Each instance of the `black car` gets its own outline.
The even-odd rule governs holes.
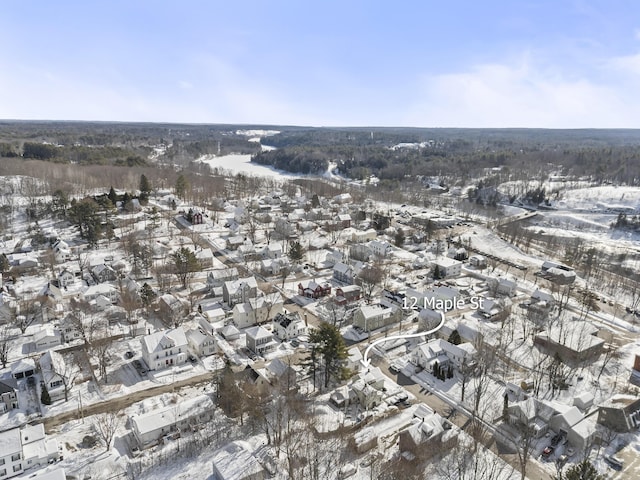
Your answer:
[[[189,356],[188,354],[188,359],[191,363],[195,363],[197,362],[197,358],[194,355],[190,354]]]
[[[125,357],[128,359],[130,359],[134,357],[135,355],[136,354],[132,351],[128,351],[125,353]]]

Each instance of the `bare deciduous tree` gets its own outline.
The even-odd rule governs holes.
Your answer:
[[[3,368],[6,368],[8,363],[9,354],[13,346],[15,336],[11,333],[9,325],[5,324],[5,325],[0,326],[0,361],[2,364]]]
[[[120,410],[115,412],[110,412],[98,414],[93,417],[92,426],[94,431],[104,444],[106,448],[106,452],[110,451],[112,442],[118,429],[122,423],[121,415],[122,417]]]

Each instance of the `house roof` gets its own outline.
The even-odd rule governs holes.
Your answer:
[[[173,424],[185,418],[189,418],[197,414],[207,410],[213,410],[215,406],[209,395],[201,395],[194,398],[186,399],[182,399],[174,405],[154,410],[143,414],[131,416],[131,421],[140,434],[149,433]]]
[[[21,441],[20,432],[19,428],[14,428],[0,433],[0,451],[4,457],[10,454],[16,453],[21,451]]]
[[[0,381],[0,395],[7,393],[15,392],[15,388],[4,381]]]
[[[272,336],[271,332],[270,332],[261,326],[253,326],[245,330],[245,334],[249,337],[256,339],[265,338],[271,338]]]
[[[345,274],[353,271],[353,268],[349,265],[345,264],[341,262],[337,262],[333,267],[334,271],[337,271]]]
[[[559,414],[564,420],[568,426],[572,427],[578,423],[578,422],[582,421],[584,417],[581,411],[577,407],[573,406],[568,408],[565,412]]]
[[[168,343],[174,346],[180,346],[187,345],[187,341],[185,333],[181,326],[176,328],[169,330],[157,332],[143,337],[142,340],[143,344],[148,352],[152,352],[158,350],[162,350],[161,343]]]
[[[298,312],[294,312],[285,314],[280,312],[273,318],[273,322],[279,325],[284,329],[288,328],[291,323],[297,322],[301,321]]]
[[[269,363],[266,368],[271,374],[278,378],[292,370],[291,367],[284,362],[280,358],[276,358]]]
[[[107,283],[104,283],[92,286],[91,286],[86,289],[83,294],[86,297],[91,297],[101,295],[109,296],[116,292],[116,288],[114,286]]]
[[[234,441],[219,449],[214,452],[212,458],[213,466],[219,480],[244,480],[250,478],[256,478],[263,472],[263,468],[255,457],[251,454],[249,444],[241,441]]]
[[[447,257],[440,257],[435,260],[432,262],[436,265],[442,268],[449,268],[457,265],[461,265],[461,262],[457,260]]]
[[[206,341],[213,338],[212,336],[204,334],[198,329],[191,329],[186,332],[186,335],[189,339],[190,340],[197,345],[200,345]]]
[[[239,335],[240,331],[233,325],[229,324],[222,328],[221,333],[223,337],[228,338],[233,337]]]
[[[51,325],[45,325],[39,330],[34,333],[33,336],[34,341],[41,340],[48,337],[60,337],[60,332]]]
[[[360,307],[360,311],[365,319],[370,319],[379,316],[385,317],[389,317],[395,314],[396,308],[392,306],[388,306],[383,304],[378,304],[374,305],[367,305]]]
[[[65,369],[65,362],[62,355],[53,350],[49,350],[42,354],[39,360],[40,366],[43,371],[48,371],[63,372]]]
[[[24,358],[14,362],[11,366],[11,370],[12,374],[21,373],[31,370],[35,370],[35,363],[33,359],[29,358]]]
[[[605,343],[605,340],[594,335],[598,331],[593,325],[583,321],[573,321],[568,324],[564,323],[562,327],[556,324],[552,325],[550,329],[539,333],[535,336],[544,339],[548,339],[556,344],[560,344],[575,352],[583,352],[595,346]]]
[[[251,276],[251,277],[242,278],[237,280],[225,281],[224,286],[228,292],[232,295],[237,293],[241,288],[246,287],[251,288],[249,289],[257,288],[257,283],[255,277]]]

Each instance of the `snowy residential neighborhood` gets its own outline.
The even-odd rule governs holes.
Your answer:
[[[639,478],[640,284],[631,273],[639,270],[638,232],[623,228],[640,211],[640,187],[596,185],[587,179],[546,177],[537,188],[554,194],[532,203],[526,184],[509,178],[495,187],[440,188],[425,202],[376,198],[364,184],[340,176],[336,164],[319,177],[285,176],[263,166],[254,172],[248,155],[207,155],[191,163],[192,171],[171,166],[156,178],[146,170],[122,183],[56,189],[37,176],[5,174],[0,177],[0,202],[3,218],[0,248],[0,477],[45,479],[182,478],[227,480],[372,478],[549,479],[586,461],[609,478]],[[480,200],[484,194],[507,199],[487,208]],[[255,130],[253,142],[269,141],[265,132]]]

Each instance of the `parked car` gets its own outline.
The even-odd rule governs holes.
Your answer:
[[[192,354],[189,354],[188,356],[188,360],[192,363],[196,363],[197,362],[197,358]]]
[[[548,457],[549,456],[554,452],[555,448],[554,446],[550,445],[543,450],[542,454],[544,457]]]
[[[130,359],[134,357],[135,355],[136,354],[132,351],[128,351],[125,353],[125,357],[128,359]]]
[[[608,455],[604,457],[605,460],[613,469],[620,470],[624,467],[624,464],[622,460],[612,455]]]
[[[399,366],[393,363],[389,365],[389,370],[393,373],[399,373],[401,369],[400,370]]]

